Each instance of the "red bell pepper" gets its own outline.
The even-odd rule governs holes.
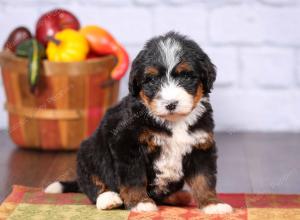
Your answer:
[[[118,60],[118,61],[111,74],[112,79],[116,80],[120,80],[125,74],[128,68],[129,62],[129,57],[125,49],[114,39],[112,35],[102,28],[101,28],[97,26],[85,26],[87,27],[83,27],[80,31],[86,38],[88,40],[91,51],[100,55],[106,55],[111,54],[116,56]]]

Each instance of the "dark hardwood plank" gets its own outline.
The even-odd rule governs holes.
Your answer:
[[[37,187],[45,187],[49,183],[58,179],[73,179],[75,176],[75,164],[76,152],[52,152],[32,150],[25,150],[17,148],[9,139],[7,132],[1,130],[0,135],[0,141],[1,145],[0,152],[0,202],[4,199],[11,190],[12,185],[16,184]],[[71,169],[74,172],[70,172]]]
[[[72,180],[76,178],[76,153],[74,152],[64,152],[56,154],[56,155],[48,171],[44,176],[41,182],[40,186],[44,187],[53,182],[53,181],[62,180]]]

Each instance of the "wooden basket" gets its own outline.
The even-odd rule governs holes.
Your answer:
[[[2,74],[7,100],[5,107],[9,115],[9,133],[15,144],[23,148],[35,148],[49,150],[70,150],[78,148],[82,140],[88,136],[95,130],[108,107],[116,103],[118,96],[119,82],[114,81],[110,81],[110,73],[115,64],[116,59],[112,56],[97,58],[81,62],[66,63],[43,61],[42,73],[39,80],[37,88],[34,94],[30,92],[27,71],[27,59],[19,58],[8,52],[0,52],[0,64],[2,68]]]

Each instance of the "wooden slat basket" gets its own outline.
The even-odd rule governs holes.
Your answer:
[[[35,148],[47,150],[72,150],[78,148],[82,140],[88,136],[95,130],[108,107],[116,103],[118,98],[119,82],[114,81],[110,81],[110,74],[116,60],[113,56],[109,56],[87,60],[82,62],[63,63],[55,62],[43,61],[42,67],[42,71],[37,88],[34,93],[31,93],[28,81],[27,68],[28,60],[19,58],[8,52],[0,52],[0,61],[2,76],[6,94],[7,101],[5,107],[9,115],[9,133],[15,144],[23,148]]]

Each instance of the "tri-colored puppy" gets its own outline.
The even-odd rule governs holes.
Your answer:
[[[232,211],[231,206],[220,202],[216,196],[216,148],[214,138],[214,124],[209,95],[216,77],[216,72],[214,66],[209,58],[195,42],[174,32],[170,32],[163,36],[156,37],[147,42],[143,49],[137,56],[133,62],[129,82],[129,94],[116,106],[108,110],[99,127],[91,137],[82,142],[78,155],[77,168],[78,180],[71,182],[54,182],[44,190],[48,193],[75,192],[84,192],[99,209],[110,209],[122,206],[135,211],[152,211],[157,210],[157,204],[165,203],[179,205],[183,205],[190,202],[190,195],[181,190],[185,182],[190,186],[192,194],[198,205],[205,213],[228,213]]]

